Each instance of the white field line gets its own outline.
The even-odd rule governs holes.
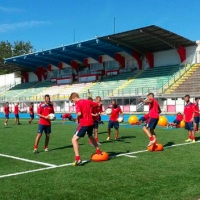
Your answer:
[[[8,155],[2,154],[0,154],[1,157],[12,158],[13,159],[22,161],[31,163],[38,164],[50,167],[56,167],[56,165],[42,162],[37,161],[33,160],[26,159],[18,157]]]
[[[123,155],[123,156],[132,158],[136,158],[138,156],[127,155]]]
[[[49,167],[36,169],[35,170],[31,170],[27,171],[14,173],[5,175],[1,175],[0,178],[0,179],[2,178],[16,176],[24,174],[32,173],[36,172],[41,171],[52,169],[60,168],[68,166],[72,166],[73,163],[69,163],[65,164],[59,165],[54,165]],[[113,158],[123,156],[129,156],[131,154],[143,153],[149,151],[147,150],[143,150],[139,151],[132,152],[120,154],[114,156],[110,156],[110,158]],[[174,147],[187,145],[194,144],[196,143],[183,143],[181,144],[177,144],[170,146],[163,147],[166,148],[164,149]],[[83,163],[90,162],[90,160],[86,160],[84,161],[83,162]],[[200,143],[200,141],[195,142],[198,143]]]

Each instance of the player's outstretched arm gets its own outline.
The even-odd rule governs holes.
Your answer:
[[[41,114],[38,113],[37,115],[42,118],[46,119],[50,119],[50,117],[49,116],[45,116]]]

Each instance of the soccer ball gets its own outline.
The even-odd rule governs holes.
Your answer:
[[[50,120],[52,121],[56,119],[55,115],[52,113],[48,115]]]
[[[121,117],[120,117],[116,120],[120,123],[123,122],[123,118]]]
[[[109,109],[106,109],[106,114],[109,115],[112,113],[112,109],[111,108],[107,108]]]

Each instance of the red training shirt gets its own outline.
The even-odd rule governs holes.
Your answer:
[[[49,104],[41,103],[38,108],[38,114],[45,115],[43,116],[48,116],[49,114],[54,113],[53,103],[52,105],[51,103]],[[50,126],[51,125],[51,121],[48,119],[47,119],[40,117],[39,124],[44,125]]]
[[[79,120],[79,125],[82,126],[92,126],[94,123],[94,121],[92,117],[92,108],[99,105],[97,104],[99,103],[94,102],[90,100],[81,99],[75,103],[76,111],[76,113],[80,112],[81,114],[81,115],[78,120]]]
[[[159,111],[160,107],[158,103],[154,98],[152,98],[148,99],[152,101],[153,102],[149,103],[149,118],[152,118],[159,119]]]
[[[195,111],[196,111],[199,112],[199,104],[198,103],[193,105],[195,105]],[[195,117],[199,117],[199,113],[197,113],[195,112],[194,118]]]
[[[30,114],[34,114],[34,110],[33,106],[30,106],[29,108],[29,112]]]
[[[64,115],[63,113],[62,118],[68,118],[72,115],[67,113],[65,114]]]
[[[19,109],[18,105],[15,105],[14,108],[14,114],[19,114]]]
[[[123,113],[122,112],[121,107],[117,105],[117,107],[115,108],[112,107],[112,109],[111,107],[112,111],[110,116],[110,120],[113,121],[117,121],[117,120],[119,116],[119,114]]]
[[[4,106],[4,111],[5,115],[8,115],[9,113],[9,107],[8,106]]]
[[[192,116],[193,118],[193,114],[195,111],[195,105],[193,103],[189,102],[189,103],[185,105],[184,112],[185,118],[185,122],[191,122]]]
[[[103,112],[102,105],[98,106],[100,105],[93,107],[92,110],[92,114],[99,114],[99,115],[95,116],[92,116],[94,121],[99,121],[100,120],[100,112],[101,114]]]
[[[183,120],[183,115],[181,114],[179,114],[176,116],[176,120],[181,121]]]
[[[143,116],[146,121],[149,117],[149,114],[146,114]]]

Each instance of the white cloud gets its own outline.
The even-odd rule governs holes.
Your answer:
[[[46,21],[27,21],[23,22],[16,23],[6,24],[0,24],[0,32],[6,32],[18,29],[26,28],[30,28],[34,27],[39,26],[50,24],[50,22]]]
[[[23,9],[16,8],[6,7],[0,6],[0,11],[7,12],[21,12],[22,10]]]

